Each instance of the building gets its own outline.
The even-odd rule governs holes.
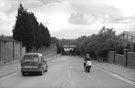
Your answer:
[[[78,46],[74,45],[69,45],[71,44],[67,45],[62,45],[63,50],[62,53],[63,54],[70,54],[68,55],[72,54],[73,55],[74,54],[75,56],[76,52],[76,47]]]
[[[118,35],[119,37],[120,38],[124,40],[125,41],[124,44],[131,50],[129,51],[135,52],[135,31],[124,31]]]

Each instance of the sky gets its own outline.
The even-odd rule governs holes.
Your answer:
[[[0,35],[2,34],[6,36],[7,35],[12,35],[13,26],[15,25],[16,18],[17,14],[17,10],[20,3],[21,2],[24,8],[25,8],[29,11],[32,11],[35,15],[38,21],[38,22],[42,22],[45,26],[47,26],[49,30],[52,37],[62,38],[69,39],[74,39],[84,35],[89,36],[92,34],[97,34],[102,27],[104,26],[108,28],[113,28],[114,32],[115,30],[117,35],[118,34],[124,31],[135,31],[135,6],[134,4],[135,0],[0,0]]]

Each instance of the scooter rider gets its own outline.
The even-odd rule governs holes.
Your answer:
[[[89,60],[89,54],[86,54],[85,58],[84,56],[84,68],[85,68],[87,60],[88,58]]]
[[[91,66],[92,62],[91,64],[91,59],[88,59],[86,63],[86,64],[85,68],[86,72],[90,72]]]
[[[85,71],[87,68],[89,73],[91,66],[91,59],[88,53],[87,53],[85,57],[84,58],[84,65]]]

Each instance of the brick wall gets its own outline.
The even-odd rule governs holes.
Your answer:
[[[13,42],[1,42],[1,58],[2,62],[3,60],[6,61],[13,58]]]
[[[22,44],[19,42],[12,40],[0,40],[0,61],[2,62],[6,62],[11,61],[15,59],[19,59],[21,56],[25,54],[25,48],[22,48]]]
[[[16,59],[20,57],[21,50],[20,46],[21,47],[20,43],[16,42],[15,44],[14,42],[14,59]]]
[[[125,64],[126,62],[126,58],[125,60],[124,55],[116,54],[115,55],[115,63],[121,65],[126,66]]]
[[[109,51],[108,55],[107,56],[108,60],[106,60],[110,63],[115,63],[115,51]]]
[[[127,55],[127,66],[131,68],[135,68],[135,53],[133,52],[128,52]]]
[[[135,70],[135,52],[128,52],[128,50],[126,49],[124,49],[124,55],[114,53],[116,52],[114,51],[109,51],[107,58],[109,60],[106,60],[110,63],[112,63],[125,66],[126,67],[134,68]]]

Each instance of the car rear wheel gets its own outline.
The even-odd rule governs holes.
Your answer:
[[[40,75],[43,75],[44,71],[42,70],[40,73]]]
[[[22,74],[22,76],[26,76],[26,73],[25,72],[21,72]]]
[[[47,69],[44,71],[47,72]]]

